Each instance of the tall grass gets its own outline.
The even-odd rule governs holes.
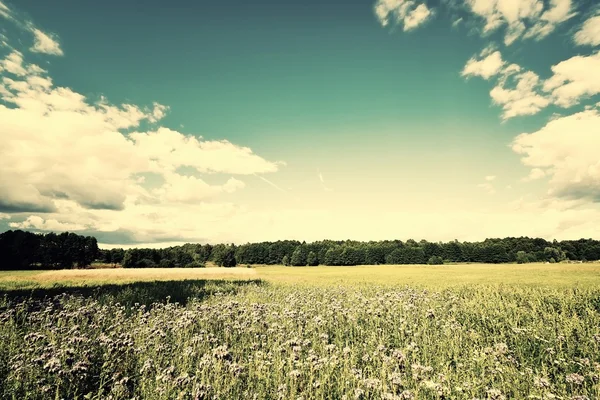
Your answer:
[[[496,286],[463,287],[432,292],[408,288],[371,285],[356,286],[302,287],[216,281],[128,285],[40,298],[41,292],[26,300],[12,293],[0,302],[0,399],[236,399],[241,398],[280,399],[523,399],[600,399],[600,289],[569,289],[503,288]],[[161,299],[165,293],[180,293],[178,301]]]

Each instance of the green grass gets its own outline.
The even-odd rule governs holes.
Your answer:
[[[406,285],[430,288],[441,288],[475,284],[565,288],[570,287],[600,287],[600,264],[595,263],[587,264],[504,264],[500,265],[478,264],[467,264],[436,266],[416,265],[396,265],[337,267],[305,267],[259,266],[249,268],[157,269],[111,269],[44,271],[0,271],[0,291],[15,289],[82,286],[169,280],[200,279],[260,279],[273,283],[313,285],[353,284]]]
[[[374,266],[348,267],[266,267],[208,270],[124,270],[1,272],[0,281],[0,399],[247,399],[482,399],[491,400],[522,399],[600,400],[600,265],[548,265]]]

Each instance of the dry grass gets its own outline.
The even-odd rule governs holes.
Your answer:
[[[503,264],[499,265],[481,264],[468,264],[433,266],[425,265],[395,265],[336,267],[302,267],[304,268],[278,266],[258,267],[258,276],[264,280],[286,283],[317,285],[373,284],[384,285],[405,285],[432,288],[440,288],[474,284],[491,285],[511,285],[537,287],[600,287],[600,263],[580,264]]]
[[[81,286],[114,283],[120,284],[136,282],[155,281],[190,280],[203,279],[232,280],[239,279],[246,280],[258,278],[256,270],[248,268],[167,268],[127,269],[116,268],[112,269],[59,270],[47,271],[6,271],[0,272],[0,290],[16,288],[20,289],[40,287],[61,286]]]
[[[419,287],[438,288],[477,284],[488,285],[510,285],[536,287],[600,287],[600,263],[588,264],[507,264],[501,265],[471,264],[436,266],[414,265],[396,265],[337,267],[305,267],[259,266],[255,268],[192,268],[106,269],[41,271],[0,271],[0,290],[58,286],[77,286],[112,283],[129,283],[143,281],[185,280],[196,279],[262,279],[272,283],[314,285],[374,284],[383,285],[406,285]]]

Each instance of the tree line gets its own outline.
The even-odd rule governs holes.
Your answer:
[[[520,238],[487,239],[480,242],[433,242],[408,240],[404,242],[399,240],[362,242],[325,240],[310,243],[288,240],[273,242],[249,243],[241,245],[227,244],[189,244],[161,249],[101,250],[104,262],[120,263],[124,268],[163,267],[196,267],[205,265],[209,261],[221,266],[230,267],[239,264],[252,264],[302,266],[328,265],[337,266],[395,264],[436,264],[470,262],[475,263],[513,263],[577,261],[591,261],[600,260],[600,240],[584,239],[573,241],[549,241],[538,238],[518,237]]]
[[[59,234],[52,233],[42,234],[20,231],[8,231],[0,234],[0,269],[52,269],[86,267],[94,261],[119,265],[125,268],[176,267],[203,267],[209,261],[219,266],[232,267],[238,264],[253,264],[301,266],[331,265],[336,266],[391,264],[436,264],[470,262],[475,263],[513,263],[577,261],[591,261],[600,260],[600,241],[589,239],[565,241],[548,241],[544,239],[528,237],[489,239],[479,242],[434,242],[409,240],[405,241],[395,240],[362,242],[349,240],[343,241],[324,240],[310,243],[288,240],[242,244],[188,244],[159,249],[138,248],[128,249],[98,249],[96,238],[66,232]]]
[[[83,236],[67,232],[58,234],[54,233],[39,234],[18,230],[10,230],[0,234],[0,270],[47,269],[63,269],[87,267],[101,255],[96,238],[89,236]]]

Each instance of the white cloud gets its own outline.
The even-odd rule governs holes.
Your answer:
[[[419,4],[415,9],[408,13],[404,19],[404,28],[403,26],[404,31],[408,31],[414,29],[428,20],[432,15],[431,10],[424,4]]]
[[[23,76],[27,74],[27,71],[23,65],[23,57],[21,53],[17,51],[13,51],[4,59],[0,61],[0,73],[5,72],[18,76]]]
[[[491,182],[486,182],[477,185],[478,187],[483,189],[489,194],[495,194],[496,192],[496,190],[494,186]]]
[[[46,33],[36,27],[34,23],[27,19],[20,16],[18,12],[11,10],[7,5],[0,1],[0,15],[14,23],[18,28],[28,32],[32,35],[33,43],[30,49],[33,53],[34,52],[52,55],[62,56],[63,52],[58,41],[58,38],[54,35]],[[1,42],[6,46],[8,46],[8,40],[5,39]]]
[[[561,62],[551,67],[553,74],[544,84],[544,90],[551,93],[554,103],[562,107],[570,107],[577,104],[584,98],[600,93],[600,51],[595,52],[597,53],[587,56],[575,56],[567,60]]]
[[[532,168],[528,176],[522,179],[523,182],[528,182],[536,180],[538,180],[545,177],[546,173],[544,169],[538,168]]]
[[[79,224],[73,223],[66,223],[60,222],[54,219],[50,219],[46,220],[39,216],[32,215],[24,221],[18,223],[14,222],[9,223],[9,227],[17,229],[32,229],[46,231],[56,231],[60,232],[69,231],[77,231],[85,229],[85,226]]]
[[[600,108],[594,108],[550,121],[541,129],[532,133],[524,133],[516,137],[512,144],[512,149],[522,156],[522,161],[525,166],[531,167],[533,176],[542,174],[534,171],[536,169],[545,169],[545,175],[550,177],[550,187],[549,194],[555,197],[600,202],[600,158],[597,153],[600,148]]]
[[[153,194],[157,195],[161,203],[191,203],[198,202],[213,198],[223,193],[232,193],[246,186],[243,182],[232,177],[222,185],[210,185],[201,179],[191,176],[180,175],[180,174],[168,172],[164,174],[165,182],[161,187],[153,191]]]
[[[503,119],[506,120],[513,117],[535,114],[550,104],[550,100],[539,93],[541,85],[538,75],[531,71],[527,71],[513,76],[516,83],[513,88],[506,88],[509,79],[501,79],[495,87],[490,91],[490,95],[494,103],[502,106],[503,110]]]
[[[462,76],[479,76],[485,79],[497,78],[495,86],[490,92],[490,96],[495,104],[502,106],[504,120],[518,116],[533,115],[552,104],[565,108],[571,107],[592,96],[600,93],[600,50],[588,56],[575,56],[551,67],[552,77],[542,81],[539,76],[532,71],[527,71],[515,64],[510,64],[504,61],[500,52],[487,47],[478,57],[472,57],[466,64],[462,72]]]
[[[0,115],[3,142],[0,151],[3,166],[0,170],[0,211],[13,215],[12,227],[42,230],[78,230],[100,235],[112,233],[136,241],[167,241],[175,236],[193,240],[203,237],[207,226],[217,225],[239,209],[230,203],[218,203],[218,196],[242,189],[246,184],[232,177],[220,184],[212,185],[199,178],[180,174],[178,168],[187,167],[198,174],[215,173],[234,175],[260,174],[277,171],[281,163],[270,162],[257,155],[249,148],[239,146],[225,140],[207,140],[159,126],[151,131],[126,133],[121,130],[138,128],[142,121],[159,122],[169,108],[155,102],[150,109],[128,104],[112,105],[104,97],[95,103],[69,88],[56,86],[46,71],[25,62],[22,54],[14,51],[0,63]],[[165,182],[155,189],[142,178],[144,173],[154,173]]]
[[[155,102],[154,104],[153,102],[153,107],[151,115],[149,118],[149,122],[155,123],[164,118],[169,110],[169,107]]]
[[[521,37],[541,39],[553,31],[561,23],[576,15],[571,11],[572,7],[571,0],[551,0],[548,4],[541,0],[466,0],[469,9],[475,14],[483,18],[486,22],[481,33],[486,34],[495,31],[501,27],[506,27],[504,42],[508,46]]]
[[[492,175],[488,175],[490,176],[486,176],[485,179],[486,181],[491,182],[489,181],[494,181],[496,178],[496,176]]]
[[[0,16],[4,17],[5,18],[10,19],[11,17],[10,9],[1,1],[0,2]]]
[[[600,45],[600,15],[596,15],[586,20],[580,30],[575,34],[574,39],[575,43],[579,45],[585,45],[596,46]]]
[[[501,72],[506,63],[502,58],[500,51],[493,51],[492,48],[487,48],[480,53],[479,58],[473,57],[467,62],[461,74],[466,77],[469,76],[479,76],[487,80]]]
[[[32,28],[32,32],[34,35],[34,44],[30,51],[41,53],[53,55],[62,56],[63,52],[56,38],[49,35],[36,28]]]
[[[431,18],[433,14],[426,4],[418,2],[414,0],[377,0],[374,9],[377,17],[382,26],[387,26],[391,23],[395,23],[403,25],[403,30],[408,31],[416,28],[424,23]]]
[[[9,219],[12,217],[8,214],[2,213],[0,213],[0,220]]]

